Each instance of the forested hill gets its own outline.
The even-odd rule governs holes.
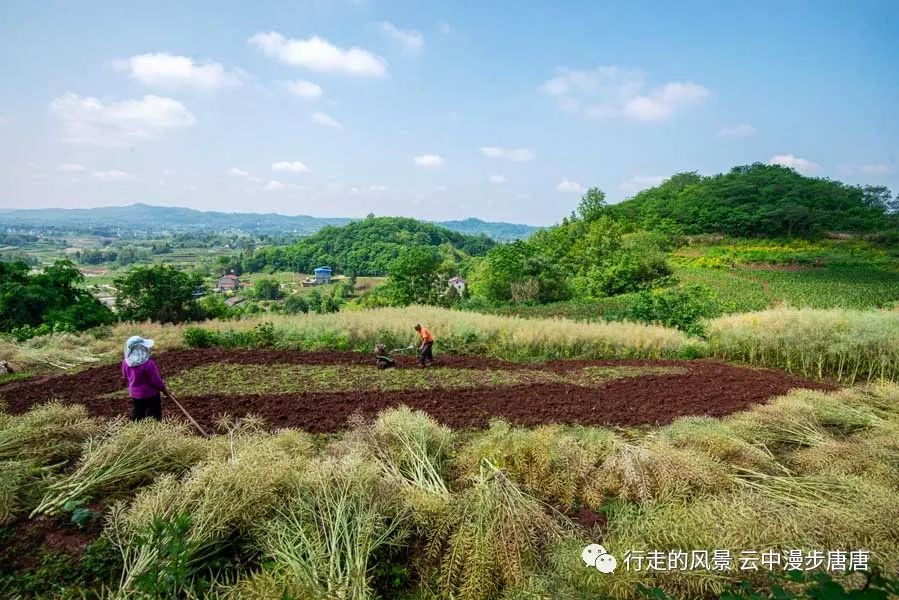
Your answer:
[[[427,247],[440,248],[448,257],[469,256],[481,256],[496,244],[486,235],[472,236],[458,233],[436,225],[409,218],[391,217],[369,217],[362,220],[352,222],[342,227],[327,227],[312,235],[301,239],[293,245],[263,248],[244,258],[243,268],[250,271],[260,271],[265,269],[311,271],[317,266],[327,265],[342,273],[364,275],[382,275],[387,273],[388,266],[404,249],[412,247]]]
[[[887,229],[894,218],[887,215],[888,210],[895,211],[897,202],[885,187],[858,187],[827,179],[806,177],[786,167],[756,163],[749,166],[734,167],[729,173],[703,177],[696,173],[683,173],[675,175],[658,186],[638,193],[634,198],[609,207],[610,213],[644,228],[667,228],[687,234],[719,233],[737,236],[813,236],[829,232],[860,232]]]
[[[114,206],[83,209],[36,209],[0,210],[0,227],[27,228],[51,228],[68,231],[113,233],[117,232],[166,233],[201,231],[309,235],[327,226],[341,226],[353,221],[348,218],[324,218],[302,215],[290,216],[274,213],[233,213],[198,210],[180,207],[156,206],[138,203],[126,206]],[[470,218],[465,220],[436,223],[451,230],[472,235],[485,234],[499,242],[526,238],[538,228],[532,226],[498,222],[490,222]]]

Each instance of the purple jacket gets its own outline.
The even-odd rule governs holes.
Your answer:
[[[135,367],[131,367],[123,360],[121,369],[123,377],[128,380],[129,391],[131,398],[142,399],[152,397],[166,389],[165,384],[154,361],[150,358],[147,362]]]

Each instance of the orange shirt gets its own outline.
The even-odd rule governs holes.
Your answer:
[[[424,327],[422,327],[419,334],[423,343],[430,342],[434,342],[434,338],[428,329]]]

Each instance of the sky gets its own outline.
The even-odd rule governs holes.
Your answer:
[[[0,208],[83,207],[144,203],[226,211],[360,217],[370,213],[440,220],[471,217],[541,225],[555,223],[574,209],[586,187],[600,187],[611,202],[621,201],[679,171],[713,174],[756,161],[783,164],[807,175],[899,188],[899,1],[688,2],[332,0],[176,2],[0,1]]]

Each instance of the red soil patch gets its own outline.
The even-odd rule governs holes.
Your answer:
[[[37,567],[44,552],[49,551],[68,555],[75,559],[80,559],[90,543],[97,539],[100,530],[97,526],[82,530],[67,522],[64,517],[50,517],[42,516],[34,519],[21,518],[9,525],[8,544],[0,553],[3,568],[9,572],[33,570]]]
[[[315,433],[341,430],[354,412],[371,417],[386,408],[403,404],[424,411],[448,426],[483,428],[495,417],[526,426],[553,423],[628,426],[666,423],[685,415],[721,416],[743,410],[795,388],[832,389],[829,385],[794,377],[775,370],[745,368],[712,361],[653,361],[649,360],[557,361],[540,364],[523,364],[471,357],[440,355],[434,365],[459,368],[536,369],[561,373],[589,366],[653,365],[683,367],[685,373],[643,376],[612,380],[590,387],[554,383],[459,389],[434,388],[429,390],[324,392],[265,395],[219,395],[213,390],[203,396],[179,396],[179,400],[200,423],[210,429],[217,415],[225,412],[238,417],[252,412],[261,416],[273,427],[298,427]],[[131,407],[126,400],[99,397],[124,387],[118,365],[108,365],[73,374],[16,382],[0,387],[0,398],[6,401],[11,413],[23,412],[33,405],[52,399],[86,404],[91,414],[104,416],[127,415]],[[374,366],[372,358],[363,354],[351,353],[206,349],[160,353],[155,359],[165,375],[211,363],[256,364],[353,364]],[[398,357],[400,368],[416,368],[414,357]],[[166,402],[165,414],[178,415],[177,408]]]

